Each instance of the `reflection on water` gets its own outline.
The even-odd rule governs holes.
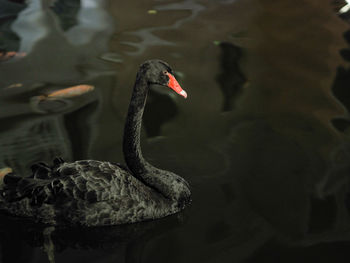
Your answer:
[[[240,65],[242,54],[242,50],[240,47],[236,46],[231,43],[224,42],[220,43],[221,53],[221,58],[220,56],[222,70],[221,74],[217,78],[218,81],[223,93],[223,99],[224,101],[222,109],[224,111],[229,111],[233,109],[232,102],[233,99],[236,99],[240,92],[242,92],[243,85],[246,81],[246,79],[242,72],[241,73]]]
[[[199,12],[203,11],[205,7],[193,0],[185,0],[185,1],[178,3],[165,4],[161,5],[157,5],[153,8],[156,10],[163,11],[171,11],[186,10],[190,11],[190,15],[184,17],[175,21],[172,25],[168,26],[159,26],[155,27],[138,29],[138,30],[126,33],[136,37],[139,39],[139,42],[133,42],[125,41],[121,43],[134,47],[137,50],[127,54],[134,55],[139,55],[145,52],[146,49],[152,46],[156,46],[173,45],[173,43],[169,41],[163,39],[157,36],[156,32],[163,31],[170,31],[180,28],[183,24],[192,20],[196,18]]]
[[[122,226],[105,227],[95,228],[71,228],[67,229],[63,228],[48,227],[9,217],[2,216],[1,221],[4,227],[0,228],[0,232],[2,235],[2,243],[3,247],[2,256],[3,262],[29,262],[30,257],[34,263],[36,256],[28,249],[31,247],[42,247],[44,252],[47,256],[49,262],[54,262],[55,258],[59,262],[69,255],[71,250],[75,250],[77,255],[68,256],[72,262],[81,252],[89,254],[96,260],[101,257],[97,257],[90,251],[98,251],[102,256],[102,260],[108,260],[107,262],[113,260],[131,262],[139,262],[141,258],[140,254],[150,238],[154,238],[161,233],[178,228],[180,217],[178,216],[167,218],[161,222],[157,221],[140,224],[139,223]],[[22,248],[22,254],[18,254],[17,250]]]
[[[1,33],[0,40],[0,51],[7,50],[17,50],[19,42],[17,41],[19,40],[17,35],[13,32],[10,29],[12,23],[15,19],[17,15],[25,6],[20,4],[4,0],[0,1],[1,10],[0,8]]]
[[[161,126],[172,119],[177,115],[178,111],[177,107],[173,99],[165,94],[158,93],[155,91],[151,90],[148,96],[147,105],[145,109],[143,119],[144,127],[148,137],[151,137],[161,135]],[[159,109],[164,109],[160,112],[158,112]]]
[[[20,175],[27,175],[31,164],[40,161],[50,162],[56,155],[68,160],[91,158],[121,162],[123,158],[121,149],[123,126],[132,87],[138,65],[146,59],[159,58],[169,62],[177,73],[180,84],[188,93],[188,100],[181,100],[159,87],[153,87],[150,92],[143,121],[144,129],[142,140],[144,156],[155,165],[178,173],[191,183],[193,195],[193,204],[181,214],[152,222],[123,226],[94,229],[53,229],[5,216],[1,217],[0,238],[2,262],[46,262],[50,259],[59,262],[249,262],[298,261],[305,258],[326,262],[348,260],[347,252],[350,236],[349,211],[350,207],[349,182],[350,166],[348,70],[349,54],[349,13],[336,14],[344,4],[338,1],[334,6],[314,0],[304,0],[297,5],[292,0],[280,1],[156,1],[150,0],[135,4],[129,1],[55,1],[33,0],[24,5],[5,0],[0,0],[0,51],[8,56],[0,62],[0,168],[12,169]]]
[[[333,93],[338,100],[340,101],[348,112],[350,108],[350,95],[349,91],[347,87],[350,80],[350,72],[348,68],[340,65],[337,69],[337,73],[332,88]],[[335,127],[340,131],[345,132],[349,127],[350,121],[349,123],[349,118],[334,118],[332,121]],[[346,62],[350,62],[350,49],[348,46],[347,48],[341,49],[340,53]],[[350,46],[350,29],[344,33],[344,38]],[[350,23],[350,17],[348,13],[346,13],[341,16],[346,22]]]
[[[51,161],[54,156],[64,156],[69,159],[87,156],[96,128],[91,125],[91,120],[95,117],[98,106],[99,96],[97,91],[77,97],[72,95],[64,97],[52,96],[51,95],[67,89],[70,84],[78,84],[82,81],[92,83],[100,83],[111,77],[106,67],[97,60],[96,55],[106,50],[106,44],[111,33],[111,22],[106,12],[103,8],[103,1],[98,5],[91,6],[90,1],[82,1],[80,10],[77,14],[77,24],[64,31],[58,23],[58,17],[45,1],[29,1],[25,9],[19,12],[16,19],[11,25],[12,30],[19,38],[19,52],[25,52],[25,57],[11,59],[0,64],[1,84],[2,88],[0,97],[2,110],[0,115],[6,124],[1,133],[1,166],[10,166],[19,174],[27,175],[31,164],[40,160]],[[82,111],[89,114],[72,122],[66,122],[73,116],[81,116]],[[88,17],[93,17],[96,25],[91,27]],[[78,136],[74,130],[80,130],[83,135]],[[97,41],[91,42],[94,37]],[[67,128],[72,128],[71,133]],[[44,95],[48,94],[47,100]],[[77,150],[75,145],[79,145]]]

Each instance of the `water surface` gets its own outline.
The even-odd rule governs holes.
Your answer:
[[[317,0],[285,1],[238,0],[232,1],[144,1],[140,3],[124,1],[57,1],[51,4],[45,1],[32,0],[26,5],[18,1],[2,0],[0,4],[0,51],[17,53],[0,57],[0,167],[11,167],[15,172],[24,176],[29,175],[31,164],[40,161],[50,162],[56,156],[62,156],[65,160],[92,159],[123,162],[121,147],[124,120],[138,66],[147,59],[158,58],[166,61],[172,66],[181,85],[189,93],[186,100],[156,86],[150,92],[143,121],[142,147],[145,157],[156,166],[176,172],[190,182],[194,201],[184,212],[164,219],[132,225],[94,229],[51,229],[3,216],[0,223],[1,262],[57,262],[338,262],[347,262],[350,236],[349,211],[349,159],[350,155],[348,110],[350,106],[349,81],[349,17],[345,14],[338,16],[337,11],[343,4]],[[44,98],[47,94],[81,84],[91,85],[95,88],[78,96],[53,99]]]

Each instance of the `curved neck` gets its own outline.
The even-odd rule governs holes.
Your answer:
[[[124,157],[128,167],[133,173],[136,176],[143,174],[147,172],[147,168],[150,164],[146,162],[142,155],[140,143],[141,130],[142,120],[143,113],[146,101],[149,88],[149,84],[147,82],[139,73],[137,76],[129,106],[127,117],[124,129],[123,147]]]
[[[142,117],[146,101],[149,88],[149,84],[145,78],[143,73],[141,70],[137,76],[130,103],[124,130],[123,147],[124,156],[126,163],[132,174],[146,185],[158,192],[167,199],[175,201],[178,205],[178,207],[182,207],[185,201],[189,201],[190,192],[187,184],[184,179],[175,174],[168,171],[162,170],[155,167],[150,164],[143,158],[140,143],[141,128],[142,122]]]

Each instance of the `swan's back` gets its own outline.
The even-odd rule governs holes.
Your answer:
[[[2,200],[0,208],[14,215],[29,217],[39,222],[56,225],[57,224],[80,225],[92,226],[99,225],[110,225],[137,222],[162,217],[177,212],[175,207],[170,200],[165,198],[155,190],[147,186],[137,179],[124,167],[118,164],[91,160],[78,161],[71,163],[56,160],[55,165],[50,167],[42,163],[33,166],[33,176],[22,178],[12,174],[5,175],[2,193]]]

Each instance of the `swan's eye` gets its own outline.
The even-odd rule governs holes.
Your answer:
[[[164,72],[162,73],[166,75],[168,72],[166,71],[162,71]]]

